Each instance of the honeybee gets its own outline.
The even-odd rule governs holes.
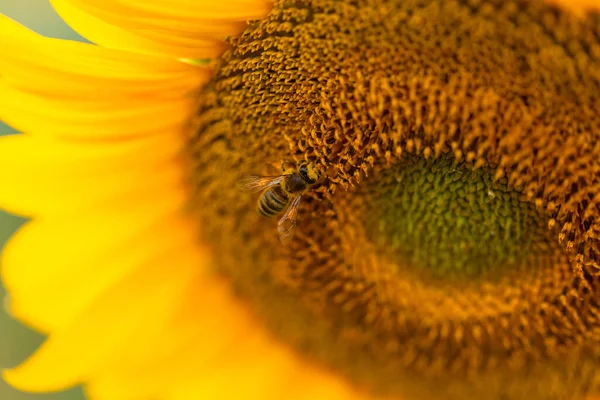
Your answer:
[[[257,202],[257,210],[259,214],[268,217],[272,217],[282,212],[284,213],[279,220],[278,225],[278,232],[280,241],[285,245],[292,239],[295,230],[299,207],[302,196],[311,186],[315,184],[319,177],[319,174],[314,165],[302,162],[295,172],[278,176],[251,176],[241,179],[238,183],[238,187],[243,191],[252,193],[262,191],[262,193]]]

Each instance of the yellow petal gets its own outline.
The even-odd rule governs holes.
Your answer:
[[[165,215],[149,221],[131,230],[115,233],[113,238],[105,235],[94,236],[82,231],[81,224],[65,223],[65,231],[58,231],[53,227],[60,221],[56,219],[38,220],[26,224],[10,243],[10,247],[3,259],[4,277],[11,291],[8,306],[11,313],[22,321],[42,332],[47,332],[64,327],[80,313],[99,295],[128,273],[159,258],[176,253],[189,247],[190,230],[183,223],[174,221],[173,215]],[[70,246],[84,241],[95,242],[86,248],[74,249]],[[33,248],[40,251],[50,250],[37,257],[25,254]],[[80,217],[85,222],[97,222],[86,217]],[[166,231],[171,232],[167,237],[162,233]],[[79,229],[79,231],[67,231],[67,229]],[[102,229],[111,227],[97,226]],[[101,245],[109,246],[102,249]],[[120,229],[120,225],[113,228]]]
[[[221,40],[228,36],[238,34],[246,28],[248,20],[259,19],[265,16],[272,7],[272,1],[266,0],[240,0],[212,1],[178,0],[173,1],[163,0],[149,2],[145,1],[133,1],[123,2],[111,0],[106,1],[88,0],[68,0],[74,5],[88,13],[117,26],[133,31],[142,36],[169,43],[180,43],[189,46],[193,46],[195,40],[211,38]]]
[[[127,29],[115,26],[81,9],[68,0],[51,0],[52,4],[61,17],[76,31],[91,41],[105,47],[141,53],[162,54],[183,58],[211,58],[221,54],[224,48],[224,44],[214,39],[200,39],[195,41],[192,46],[173,44],[163,41],[151,39],[135,33]]]
[[[264,347],[265,354],[256,354],[252,359],[241,359],[225,365],[216,360],[212,368],[206,367],[206,374],[189,381],[187,386],[173,386],[173,395],[164,397],[174,400],[205,399],[221,398],[233,400],[243,398],[253,399],[322,400],[367,399],[372,397],[363,396],[355,390],[339,376],[327,371],[318,369],[306,360],[298,360],[288,355],[274,354],[278,349],[277,344],[271,344],[270,348]],[[232,386],[229,382],[240,382]]]
[[[180,141],[175,135],[158,135],[124,141],[86,143],[82,142],[70,142],[49,137],[24,134],[0,137],[0,208],[24,216],[66,215],[96,205],[108,205],[124,201],[123,198],[138,196],[162,190],[182,190],[181,175],[183,168],[179,159]]]
[[[217,367],[219,360],[242,364],[246,356],[255,356],[270,361],[272,353],[265,344],[263,331],[252,326],[249,313],[235,303],[225,284],[215,278],[199,279],[187,294],[182,306],[154,339],[154,343],[150,342],[140,346],[136,342],[135,349],[129,348],[125,363],[116,359],[114,365],[108,365],[93,378],[89,388],[94,397],[107,398],[117,398],[127,393],[132,397],[156,397],[158,393],[172,390],[173,386],[188,385],[190,381],[202,380],[213,367]],[[223,368],[216,368],[216,372],[225,372]],[[113,373],[118,365],[119,373]],[[256,358],[252,357],[253,362],[259,362]],[[160,347],[154,344],[161,343]]]
[[[188,27],[204,21],[244,21],[262,18],[270,11],[273,5],[273,0],[224,0],[220,1],[208,0],[155,0],[151,1],[137,0],[120,1],[116,0],[68,0],[73,4],[92,12],[96,12],[106,17],[111,16],[116,18],[118,14],[130,15],[127,20],[137,21],[141,20],[153,18],[165,20],[177,20],[183,22],[183,26]],[[196,26],[194,31],[204,31],[202,27]],[[225,32],[225,35],[233,34],[237,32]],[[159,24],[160,20],[153,23]]]
[[[3,253],[2,270],[5,285],[11,296],[11,310],[18,318],[44,330],[63,324],[72,307],[60,308],[48,308],[52,301],[47,301],[64,282],[78,282],[85,287],[84,283],[93,278],[89,276],[89,268],[105,268],[102,264],[109,263],[119,255],[127,253],[130,243],[146,239],[151,243],[155,235],[162,236],[162,228],[174,226],[172,222],[181,217],[181,210],[184,199],[183,193],[175,193],[165,192],[163,188],[153,193],[141,193],[136,197],[125,199],[118,203],[66,217],[41,218],[29,223],[10,239]],[[190,236],[192,231],[186,224],[185,232]],[[150,247],[145,250],[151,254],[154,248]],[[174,224],[181,228],[182,224]],[[71,301],[79,302],[78,298]],[[89,295],[95,293],[90,290]]]
[[[106,1],[86,0],[67,0],[70,4],[85,13],[114,26],[125,29],[145,39],[151,40],[162,45],[181,49],[180,56],[188,49],[200,48],[205,49],[208,43],[213,45],[216,50],[214,54],[205,54],[197,51],[191,56],[197,58],[217,56],[224,48],[222,41],[228,36],[238,34],[246,28],[246,21],[264,17],[272,7],[272,2],[268,0],[247,0],[205,1],[182,0],[168,1],[164,0],[148,2],[138,1],[123,2],[111,0]]]
[[[101,47],[90,44],[75,41],[43,37],[4,15],[0,14],[0,51],[3,56],[3,62],[7,57],[33,65],[40,65],[51,64],[53,68],[67,73],[86,74],[96,77],[138,79],[140,74],[143,79],[161,74],[196,73],[198,68],[183,64],[168,56],[141,54]],[[13,54],[16,50],[21,50],[22,54]],[[42,61],[39,57],[45,57]],[[4,67],[4,61],[0,67]]]
[[[183,96],[198,90],[209,77],[212,70],[204,66],[192,66],[167,57],[137,54],[97,46],[84,43],[42,37],[4,16],[0,15],[0,73],[6,82],[23,90],[55,97],[87,98],[95,100],[106,99],[127,102],[141,98],[165,99]]]
[[[109,400],[144,398],[179,399],[231,399],[250,398],[273,399],[336,399],[355,398],[354,393],[346,383],[296,357],[293,353],[270,337],[248,311],[235,299],[221,280],[207,277],[198,281],[196,286],[192,287],[180,310],[154,339],[160,346],[149,343],[144,346],[135,343],[136,350],[129,349],[123,357],[128,361],[105,366],[104,370],[93,376],[87,388],[88,393],[93,400]]]
[[[151,99],[141,99],[132,103],[113,101],[95,101],[91,99],[68,99],[52,98],[46,95],[38,95],[16,89],[0,79],[0,120],[20,131],[76,138],[120,138],[164,132],[178,132],[193,114],[195,100],[191,98],[174,99],[162,102]]]
[[[98,297],[69,324],[55,331],[29,360],[13,370],[5,372],[4,377],[11,384],[20,389],[37,392],[60,390],[88,379],[93,371],[100,369],[107,363],[117,361],[127,354],[127,348],[137,341],[151,340],[155,331],[166,324],[171,316],[181,306],[182,296],[203,268],[198,263],[197,253],[193,248],[190,253],[181,251],[166,255],[127,274],[124,278]],[[95,264],[94,268],[102,268],[103,264]],[[148,338],[139,335],[144,332],[148,334]]]
[[[193,112],[196,93],[209,76],[210,69],[200,66],[194,66],[162,57],[134,54],[102,48],[87,44],[43,38],[5,17],[0,17],[0,55],[4,61],[0,64],[0,119],[19,130],[42,132],[46,134],[73,137],[124,137],[168,131],[179,132]]]

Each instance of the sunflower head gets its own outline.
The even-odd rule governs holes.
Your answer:
[[[50,336],[33,359],[5,375],[16,387],[44,392],[83,382],[92,397],[112,399],[268,398],[403,399],[576,399],[599,393],[600,341],[600,117],[599,14],[575,14],[542,1],[332,0],[227,1],[223,2],[52,0],[63,17],[98,46],[43,39],[7,20],[0,20],[6,47],[29,52],[0,51],[10,62],[0,65],[2,98],[0,116],[28,134],[3,140],[0,178],[12,185],[0,198],[4,207],[34,217],[5,250],[3,271],[15,315]],[[268,181],[262,193],[241,193],[238,182],[249,177]],[[283,246],[276,233],[283,220],[295,235]],[[31,175],[51,182],[35,188],[18,184]],[[42,246],[47,261],[31,255],[31,246]],[[60,286],[62,295],[48,300],[46,295]],[[59,78],[59,84],[37,71]]]
[[[528,391],[543,399],[558,393],[585,392],[596,378],[592,371],[597,361],[593,335],[586,327],[594,322],[598,307],[598,175],[595,104],[598,87],[574,78],[570,70],[591,75],[596,67],[577,32],[594,27],[592,19],[578,20],[542,3],[381,2],[365,1],[346,3],[323,0],[310,3],[280,2],[268,16],[231,40],[232,48],[224,54],[201,100],[191,145],[199,219],[220,257],[219,267],[258,308],[270,328],[314,357],[384,395],[407,393],[461,398],[491,395],[515,398]],[[303,198],[295,240],[286,248],[278,244],[273,222],[247,212],[254,200],[221,189],[236,178],[222,176],[223,169],[243,174],[279,175],[281,161],[311,160],[325,178]],[[559,387],[541,385],[523,370],[544,379],[559,379],[573,372],[582,379]],[[422,389],[431,378],[443,383],[438,388]],[[566,48],[573,42],[581,43],[578,49]]]

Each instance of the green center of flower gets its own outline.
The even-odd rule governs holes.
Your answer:
[[[194,201],[203,241],[213,247],[217,272],[225,276],[275,336],[307,357],[335,370],[369,392],[410,398],[479,399],[555,399],[592,393],[600,365],[598,342],[600,235],[598,119],[598,29],[591,19],[579,20],[541,3],[521,1],[358,0],[352,1],[321,0],[305,1],[281,0],[266,19],[251,24],[245,33],[231,40],[232,47],[216,65],[216,75],[201,98],[196,121],[197,134],[190,138]],[[248,175],[278,176],[283,163],[310,162],[322,178],[301,198],[295,236],[287,247],[279,243],[276,218],[258,216],[255,210],[261,194],[240,193],[235,182]]]
[[[522,200],[523,195],[503,184],[493,182],[493,175],[485,169],[474,170],[450,157],[424,159],[416,156],[400,163],[390,172],[385,172],[361,191],[361,195],[369,199],[365,212],[373,217],[365,220],[367,234],[381,249],[409,263],[412,268],[438,278],[471,278],[497,275],[521,267],[526,254],[546,249],[552,239],[544,223],[546,217],[530,203]]]

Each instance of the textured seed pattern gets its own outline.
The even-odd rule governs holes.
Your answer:
[[[242,298],[250,302],[273,333],[309,358],[334,369],[371,393],[411,398],[478,399],[576,399],[599,390],[600,372],[600,111],[600,15],[579,18],[537,1],[331,0],[281,1],[266,19],[251,24],[243,35],[231,39],[232,47],[217,64],[215,77],[202,97],[190,142],[196,210],[206,241],[212,244],[220,273],[230,278]],[[256,198],[238,193],[234,182],[244,175],[278,175],[282,163],[306,159],[315,164],[323,177],[303,199],[295,239],[286,248],[278,242],[275,221],[255,215]]]

